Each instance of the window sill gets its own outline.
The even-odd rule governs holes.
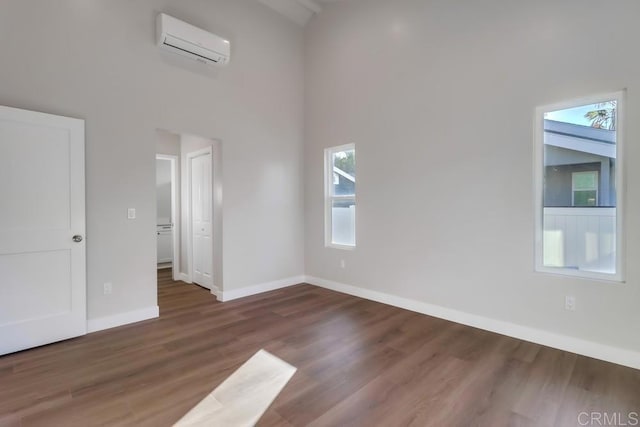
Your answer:
[[[535,271],[537,273],[579,278],[584,279],[611,283],[622,284],[626,283],[621,274],[614,274],[602,273],[559,267],[550,267],[538,266]]]
[[[354,245],[343,245],[339,244],[329,243],[330,244],[325,244],[325,247],[328,248],[338,249],[345,250],[351,250],[351,251],[355,250],[356,246]]]

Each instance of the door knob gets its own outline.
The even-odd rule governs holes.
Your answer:
[[[72,239],[73,239],[73,241],[77,243],[82,242],[83,238],[81,235],[74,235]]]

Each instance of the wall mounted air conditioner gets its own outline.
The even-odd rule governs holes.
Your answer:
[[[157,44],[164,49],[192,58],[207,64],[214,63],[219,65],[223,65],[227,64],[230,58],[230,42],[220,37],[163,13],[159,13],[156,20],[157,40]]]

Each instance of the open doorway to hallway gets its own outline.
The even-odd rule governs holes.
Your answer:
[[[179,245],[180,242],[177,222],[179,206],[178,193],[179,182],[178,169],[179,156],[175,155],[156,154],[156,181],[157,227],[156,231],[157,237],[157,263],[158,269],[170,269],[174,272],[180,272]],[[175,274],[172,279],[177,280]]]
[[[157,130],[156,151],[157,213],[157,257],[159,278],[169,276],[171,280],[189,284],[195,284],[207,289],[220,298],[223,287],[222,274],[222,198],[221,143],[213,139],[161,130]]]

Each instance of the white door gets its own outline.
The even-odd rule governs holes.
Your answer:
[[[212,221],[212,153],[208,151],[202,154],[190,157],[191,181],[192,253],[192,281],[210,290],[213,286],[213,276],[212,272],[213,258]]]
[[[84,173],[84,121],[80,120],[0,106],[0,355],[86,334],[85,206]]]

